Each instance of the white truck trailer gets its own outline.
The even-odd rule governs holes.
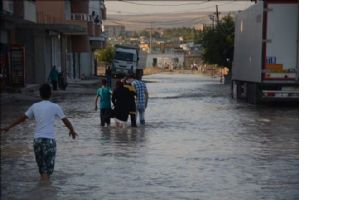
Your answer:
[[[133,73],[137,75],[137,77],[141,77],[143,74],[143,66],[142,66],[138,64],[139,60],[139,48],[137,47],[121,45],[117,45],[115,49],[115,55],[113,60],[112,73],[112,74],[114,78],[121,77],[128,75],[129,73]]]
[[[298,1],[290,0],[266,0],[259,1],[247,9],[236,14],[235,23],[235,43],[233,64],[232,71],[232,92],[233,98],[240,99],[245,99],[250,103],[256,104],[265,101],[274,101],[285,100],[298,101],[299,94],[298,85],[298,61],[299,15],[299,6]]]

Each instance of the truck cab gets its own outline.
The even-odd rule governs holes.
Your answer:
[[[137,67],[138,69],[139,53],[139,49],[134,47],[122,46],[117,46],[115,50],[115,53],[113,61],[112,72],[113,77],[116,78],[122,76],[128,75],[130,73],[136,73]]]

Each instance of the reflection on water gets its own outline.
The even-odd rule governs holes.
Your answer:
[[[66,114],[74,124],[79,136],[78,140],[71,140],[66,129],[58,120],[57,126],[57,154],[55,170],[50,184],[41,186],[33,153],[32,142],[34,124],[31,120],[1,136],[1,157],[2,199],[247,199],[298,199],[298,107],[256,106],[234,101],[229,96],[230,87],[219,84],[219,80],[201,76],[187,75],[153,75],[145,77],[151,98],[146,113],[146,127],[131,128],[129,123],[127,129],[117,129],[113,122],[110,127],[99,127],[99,113],[92,110],[95,94],[57,97],[56,101],[62,106]],[[2,118],[6,124],[17,114],[25,111],[28,105],[24,103],[15,107],[6,107],[2,113]]]

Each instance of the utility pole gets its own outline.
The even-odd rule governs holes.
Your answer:
[[[213,15],[209,15],[209,18],[212,20],[213,24],[212,23],[213,27],[214,30],[215,27],[215,20],[216,22],[217,27],[219,24],[219,16],[220,12],[218,12],[218,5],[216,5],[216,11]]]
[[[214,29],[215,24],[214,26],[215,15],[209,15],[209,16],[212,21],[212,25],[213,29]]]
[[[152,43],[152,22],[149,24],[151,24],[150,31],[150,40],[149,49],[149,53],[151,53]]]
[[[217,25],[219,25],[219,16],[220,12],[218,12],[218,5],[216,5],[216,14],[215,12],[216,15]]]

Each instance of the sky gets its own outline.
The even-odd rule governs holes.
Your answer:
[[[125,25],[127,30],[137,30],[152,27],[156,28],[159,27],[174,27],[191,26],[199,23],[212,24],[212,21],[209,16],[216,12],[216,5],[218,5],[218,9],[222,16],[227,14],[229,11],[233,13],[239,10],[243,10],[253,4],[252,2],[248,1],[115,1],[104,1],[107,9],[107,20],[116,23],[120,23]]]

